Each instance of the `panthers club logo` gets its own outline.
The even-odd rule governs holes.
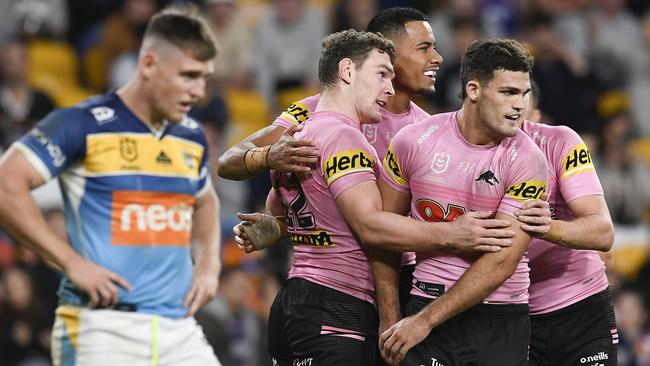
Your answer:
[[[490,185],[494,185],[499,183],[499,181],[491,170],[487,170],[479,175],[479,177],[474,180],[478,182],[482,181]]]

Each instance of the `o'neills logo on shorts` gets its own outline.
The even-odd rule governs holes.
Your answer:
[[[526,201],[531,199],[535,199],[539,198],[542,193],[546,190],[546,182],[538,180],[531,180],[515,184],[507,188],[505,195],[520,201]]]
[[[590,153],[586,145],[583,143],[576,146],[566,155],[562,161],[563,162],[562,173],[561,177],[566,178],[574,174],[595,169],[592,161]]]
[[[111,235],[113,245],[152,246],[160,245],[175,246],[188,246],[190,242],[192,223],[193,206],[195,199],[192,195],[157,192],[126,191],[115,191],[112,196]]]
[[[322,247],[332,247],[335,245],[332,240],[328,232],[324,231],[316,231],[318,232],[301,233],[303,234],[295,233],[291,234],[291,241],[292,245],[308,245]]]
[[[333,155],[323,163],[324,178],[329,186],[332,183],[337,179],[348,174],[358,172],[373,172],[373,158],[369,153],[361,150],[346,150]]]

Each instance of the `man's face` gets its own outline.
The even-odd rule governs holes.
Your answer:
[[[375,49],[371,51],[368,57],[360,68],[355,68],[352,81],[352,85],[354,89],[355,104],[361,123],[379,123],[381,120],[380,108],[384,106],[390,96],[394,95],[394,91],[391,80],[394,76],[393,66],[387,53],[382,53]]]
[[[207,77],[212,73],[212,60],[202,61],[197,60],[179,49],[169,45],[164,51],[155,53],[153,63],[150,67],[149,80],[152,99],[151,101],[157,114],[161,117],[171,122],[180,122],[195,103],[204,97]]]
[[[522,72],[502,70],[497,70],[493,72],[493,78],[485,85],[479,85],[478,94],[478,108],[479,116],[487,128],[490,135],[496,138],[501,138],[514,136],[524,117],[524,111],[527,105],[531,88],[529,74],[526,72]]]
[[[394,81],[396,89],[404,91],[412,95],[419,95],[431,93],[435,91],[435,79],[436,73],[443,61],[443,59],[436,49],[436,41],[429,23],[424,21],[412,21],[405,24],[406,34],[393,39],[398,56],[395,65],[395,70],[396,76]]]
[[[25,82],[27,77],[28,59],[27,52],[24,46],[18,43],[10,43],[2,49],[2,53],[0,56],[0,74],[6,83],[20,83]]]

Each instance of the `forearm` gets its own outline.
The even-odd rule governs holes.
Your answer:
[[[508,278],[513,274],[519,261],[501,257],[501,253],[489,253],[484,255],[475,262],[469,268],[452,287],[436,300],[430,304],[423,310],[425,318],[432,329],[437,326],[458,314],[481,302],[491,294]]]
[[[195,205],[194,217],[192,231],[192,253],[196,269],[202,271],[218,276],[221,269],[221,231],[219,221],[219,202],[212,188],[207,194],[210,197],[204,197],[200,199],[200,204]]]
[[[28,247],[35,251],[46,261],[62,270],[66,270],[74,259],[78,260],[79,256],[68,243],[60,239],[49,227],[32,197],[29,189],[19,189],[15,187],[11,187],[5,181],[0,188],[0,221],[3,227],[17,243]]]
[[[218,160],[217,174],[223,178],[233,180],[242,180],[252,177],[246,170],[245,165],[245,155],[248,150],[257,146],[253,142],[245,141],[233,146],[220,156]]]
[[[423,252],[441,249],[450,246],[446,239],[450,229],[450,223],[444,222],[434,223],[418,221],[414,219],[391,213],[382,211],[376,211],[361,218],[361,224],[362,228],[355,230],[364,244],[386,250],[401,252],[418,251]]]
[[[401,259],[402,254],[373,248],[369,248],[367,252],[374,280],[377,305],[380,321],[383,327],[388,327],[400,320],[401,316],[399,304],[399,295],[398,291]]]
[[[614,238],[614,233],[612,223],[607,216],[600,214],[594,214],[587,216],[576,218],[571,221],[553,220],[552,224],[552,230],[561,230],[559,240],[548,240],[562,246],[573,249],[590,250],[594,250],[606,252],[610,250],[612,246]],[[561,228],[557,229],[558,225]]]

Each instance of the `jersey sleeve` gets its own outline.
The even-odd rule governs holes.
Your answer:
[[[310,114],[314,111],[319,100],[319,96],[311,96],[298,101],[294,102],[277,117],[273,123],[273,125],[288,128],[293,125],[299,125],[308,119]]]
[[[15,143],[14,147],[23,152],[30,163],[46,181],[58,175],[64,171],[73,163],[84,158],[86,147],[86,123],[84,110],[77,108],[55,110],[44,118],[28,133]]]
[[[499,212],[515,217],[514,212],[522,208],[525,203],[530,200],[539,198],[547,190],[548,180],[548,167],[545,156],[530,139],[524,140],[520,140],[517,142],[526,142],[525,147],[521,146],[517,154],[515,159],[503,159],[504,169],[506,173],[505,187],[505,193],[498,208]]]
[[[375,151],[359,130],[343,129],[338,133],[332,135],[337,137],[322,147],[321,166],[325,183],[328,185],[335,199],[344,191],[353,186],[366,181],[372,180],[376,180],[374,170],[375,165],[378,159]]]
[[[567,127],[557,128],[558,132],[558,136],[553,140],[556,144],[553,148],[549,157],[549,161],[554,163],[553,170],[557,178],[558,186],[563,198],[567,202],[583,197],[593,195],[603,195],[603,190],[599,180],[588,148],[584,142],[576,132]]]
[[[411,152],[409,151],[413,146],[412,142],[407,136],[403,128],[395,135],[391,141],[386,155],[383,160],[381,172],[381,179],[394,189],[401,192],[406,193],[410,193],[410,187],[408,177],[408,169],[410,166],[410,161]]]

